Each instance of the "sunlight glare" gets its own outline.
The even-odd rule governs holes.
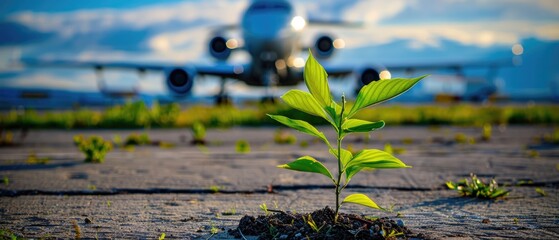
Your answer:
[[[391,74],[388,70],[384,70],[382,71],[381,71],[379,75],[380,79],[391,79]]]
[[[296,16],[292,19],[291,23],[291,27],[292,26],[294,30],[299,31],[303,29],[305,27],[306,23],[306,22],[304,18],[300,16]]]

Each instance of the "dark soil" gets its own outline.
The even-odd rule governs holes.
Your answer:
[[[402,220],[395,221],[385,217],[381,218],[372,219],[357,215],[340,213],[337,222],[334,222],[335,211],[328,207],[309,214],[298,214],[280,211],[264,216],[261,215],[256,218],[252,216],[244,216],[240,221],[238,228],[230,230],[229,233],[237,238],[243,237],[241,235],[257,236],[261,239],[406,239],[412,237],[418,237],[405,227]],[[316,225],[319,231],[313,229],[309,223],[309,215]]]

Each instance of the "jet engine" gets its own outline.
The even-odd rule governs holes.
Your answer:
[[[193,68],[189,67],[182,67],[184,68],[179,68],[167,69],[165,77],[166,84],[170,92],[179,97],[184,96],[190,93],[192,89],[193,85],[194,78],[196,74],[196,72]]]
[[[212,38],[209,43],[209,51],[212,57],[213,57],[219,60],[227,60],[228,58],[231,54],[231,50],[232,49],[227,46],[227,39],[221,36],[217,36],[213,38]]]
[[[317,58],[326,59],[332,56],[333,53],[335,48],[334,45],[334,40],[330,37],[325,35],[317,38],[314,45],[314,53]]]
[[[363,87],[374,81],[376,81],[380,80],[380,76],[378,71],[375,69],[371,67],[367,67],[355,72],[355,76],[357,77],[357,82],[355,90],[355,94],[357,95],[361,89]]]

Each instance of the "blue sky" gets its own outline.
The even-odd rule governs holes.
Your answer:
[[[363,29],[327,28],[309,28],[305,35],[304,43],[308,45],[322,32],[346,39],[346,48],[339,51],[330,61],[354,64],[415,64],[429,62],[466,62],[502,59],[512,59],[511,47],[515,44],[523,45],[522,65],[514,69],[502,69],[498,77],[506,84],[503,90],[510,93],[517,91],[548,92],[559,85],[559,73],[555,66],[559,66],[559,3],[555,0],[404,0],[380,1],[370,0],[330,1],[303,0],[295,2],[305,9],[308,16],[317,19],[366,22]],[[24,1],[7,0],[0,2],[0,30],[4,33],[0,38],[0,87],[39,87],[74,90],[96,91],[95,74],[90,70],[56,69],[16,69],[8,63],[20,57],[107,61],[166,62],[178,64],[210,61],[206,48],[212,26],[237,23],[248,1],[237,0],[187,1],[75,1],[71,0],[53,1]],[[162,74],[149,73],[139,84],[142,91],[153,93],[165,93]],[[131,72],[108,72],[104,75],[113,85],[125,85],[136,84],[137,75]],[[200,81],[195,90],[199,92],[212,87]],[[232,56],[232,61],[246,61],[247,55],[239,54]]]

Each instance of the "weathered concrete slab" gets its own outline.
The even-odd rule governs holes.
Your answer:
[[[85,237],[107,237],[153,239],[165,232],[168,238],[186,238],[209,237],[209,227],[232,228],[244,214],[262,214],[258,206],[265,201],[272,209],[275,201],[280,209],[308,212],[333,204],[333,195],[325,178],[310,174],[293,172],[275,168],[276,165],[288,162],[299,156],[313,155],[334,169],[335,161],[320,143],[314,143],[311,137],[296,133],[297,139],[308,141],[311,145],[306,148],[295,145],[278,145],[273,142],[274,128],[235,128],[227,130],[213,130],[208,133],[209,147],[201,148],[188,145],[191,133],[187,130],[146,130],[152,139],[173,143],[177,146],[169,149],[152,146],[137,147],[131,152],[121,148],[109,153],[105,164],[85,164],[81,153],[72,145],[72,136],[76,134],[97,134],[110,139],[117,133],[123,138],[134,131],[95,130],[77,131],[43,130],[30,132],[22,147],[0,148],[0,177],[8,177],[9,185],[0,185],[0,229],[8,229],[26,237],[52,236],[65,238],[74,237],[72,221],[76,219]],[[381,170],[359,174],[352,181],[354,187],[347,190],[367,193],[384,207],[396,202],[395,209],[412,229],[440,238],[529,238],[546,239],[559,237],[558,219],[559,148],[540,145],[533,139],[553,130],[548,127],[509,126],[505,131],[494,130],[492,141],[467,144],[451,143],[456,133],[460,132],[473,137],[479,137],[482,131],[477,128],[444,127],[435,129],[426,127],[390,127],[373,133],[368,143],[358,136],[346,138],[346,142],[355,149],[370,148],[383,148],[388,141],[393,147],[406,149],[399,157],[413,169]],[[471,171],[482,178],[496,177],[499,182],[514,184],[521,180],[529,180],[546,191],[548,196],[540,197],[533,187],[508,186],[513,191],[507,201],[482,201],[458,198],[455,192],[444,189],[444,182],[450,180],[456,181],[468,176]],[[28,165],[24,161],[31,152],[51,159],[47,165]],[[250,141],[252,151],[247,154],[235,153],[235,141],[243,139]],[[347,211],[395,217],[396,213],[375,212],[358,207],[343,208]],[[212,194],[211,186],[219,187],[223,193]],[[271,183],[276,193],[266,193]],[[230,216],[221,214],[233,210],[237,213]],[[90,224],[84,224],[85,217],[94,221]],[[538,157],[529,152],[529,148],[537,151]],[[489,219],[489,223],[482,223],[482,219]],[[213,237],[227,237],[224,233]]]

